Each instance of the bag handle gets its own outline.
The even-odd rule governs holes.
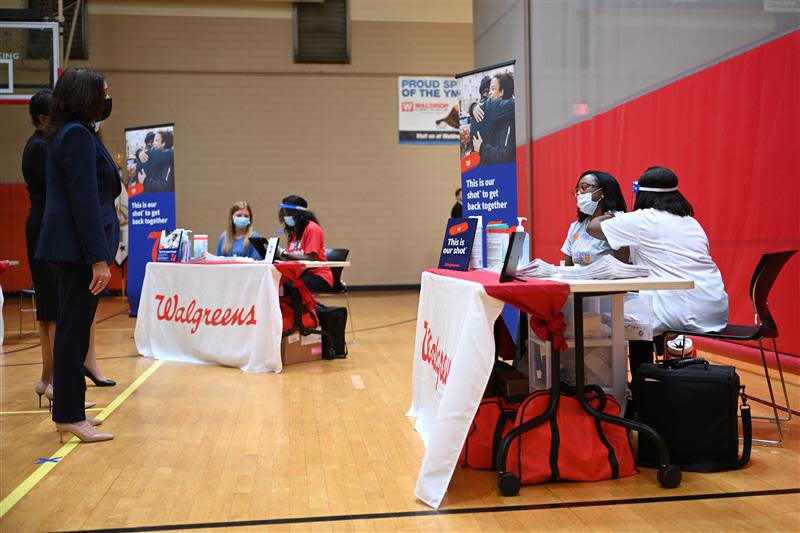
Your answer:
[[[742,419],[743,433],[743,446],[742,455],[737,462],[736,469],[744,467],[749,462],[751,453],[752,443],[752,419],[750,409],[750,405],[747,404],[747,398],[745,394],[745,387],[743,384],[740,388],[740,395],[742,400],[742,404],[740,407],[740,411]]]
[[[689,366],[696,365],[703,365],[707,369],[709,365],[709,362],[703,358],[683,358],[679,359],[668,359],[664,360],[662,364],[665,368],[672,369],[681,369]]]
[[[584,394],[589,393],[593,393],[597,394],[600,400],[597,410],[602,412],[604,410],[607,403],[607,399],[606,394],[602,387],[595,384],[584,386]]]

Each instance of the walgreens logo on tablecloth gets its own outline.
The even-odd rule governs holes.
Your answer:
[[[232,308],[207,308],[200,306],[196,300],[192,299],[188,305],[182,305],[177,294],[170,296],[156,294],[154,298],[158,301],[157,314],[157,320],[188,324],[193,324],[190,334],[195,334],[201,325],[214,326],[231,326],[256,325],[255,310],[255,305],[251,305],[248,311],[246,307]]]
[[[450,357],[440,348],[440,339],[437,335],[435,342],[433,339],[433,335],[430,327],[428,321],[424,321],[424,333],[422,341],[421,354],[422,361],[430,365],[436,375],[436,390],[440,382],[446,386],[450,370],[452,361]]]

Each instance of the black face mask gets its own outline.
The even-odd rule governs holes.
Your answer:
[[[102,114],[98,122],[108,119],[112,111],[112,98],[105,98],[104,100]]]

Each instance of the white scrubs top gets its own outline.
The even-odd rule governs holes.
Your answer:
[[[710,256],[708,239],[700,224],[692,217],[683,217],[650,208],[627,213],[621,213],[612,218],[601,222],[602,231],[613,249],[630,246],[630,259],[633,264],[647,266],[655,276],[666,276],[686,278],[694,281],[696,287],[692,290],[648,291],[653,297],[654,332],[661,332],[669,328],[683,329],[699,332],[716,331],[726,327],[728,318],[728,299],[719,270]]]
[[[575,221],[570,225],[566,239],[560,250],[565,254],[571,257],[574,265],[586,266],[594,262],[603,256],[614,252],[608,242],[593,237],[587,233],[587,230],[590,219],[587,218],[582,221]]]

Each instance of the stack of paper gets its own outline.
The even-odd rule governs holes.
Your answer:
[[[250,263],[254,262],[254,259],[250,257],[239,257],[235,256],[231,257],[223,256],[218,256],[205,251],[199,255],[192,259],[192,262],[223,262],[228,263],[232,262],[243,263]]]
[[[517,275],[531,277],[558,277],[568,279],[623,279],[649,276],[650,272],[648,267],[623,263],[610,255],[606,255],[588,266],[576,266],[564,267],[552,265],[538,258],[524,266],[517,269]]]

